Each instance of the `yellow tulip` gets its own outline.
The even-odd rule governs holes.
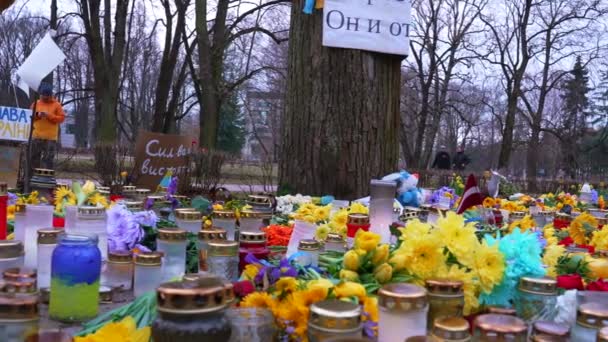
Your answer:
[[[591,277],[596,278],[604,279],[608,279],[608,259],[604,258],[599,258],[601,259],[594,259],[589,261],[588,267],[591,273]]]
[[[394,271],[398,271],[406,269],[408,264],[409,259],[407,255],[403,253],[398,253],[389,259],[389,263],[393,266]]]
[[[374,277],[378,282],[382,284],[387,282],[391,280],[392,278],[392,274],[393,270],[391,266],[387,263],[383,263],[374,270]]]
[[[342,269],[339,274],[341,280],[354,281],[358,281],[359,279],[359,275],[355,272],[349,270],[343,269]]]
[[[360,261],[359,256],[354,250],[350,250],[344,255],[344,259],[343,264],[344,268],[351,271],[357,271],[360,265]]]
[[[310,289],[322,288],[328,290],[334,287],[334,284],[329,280],[325,278],[319,278],[321,279],[312,280],[307,283],[307,288]]]
[[[366,290],[361,284],[353,282],[345,282],[338,285],[334,288],[334,294],[339,298],[357,297],[361,300],[365,299],[366,295]]]
[[[384,244],[375,249],[372,259],[373,264],[376,265],[382,264],[387,262],[389,254],[389,246],[388,244]]]
[[[362,249],[368,252],[374,250],[377,246],[380,241],[380,236],[372,232],[368,232],[360,230],[357,234],[355,241],[355,247]]]
[[[91,181],[89,180],[88,179],[82,187],[82,190],[87,196],[94,192],[96,188],[94,183]]]

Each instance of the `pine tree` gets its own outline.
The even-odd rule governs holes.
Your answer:
[[[239,154],[244,144],[245,138],[245,122],[243,113],[241,111],[241,107],[238,102],[237,93],[235,92],[229,96],[220,109],[220,116],[217,141],[217,149],[226,152],[233,154]]]

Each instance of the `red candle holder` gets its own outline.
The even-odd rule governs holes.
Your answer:
[[[3,182],[0,185],[0,240],[6,240],[7,236],[7,221],[8,199],[8,193],[7,189],[8,189],[7,183]]]
[[[246,260],[247,254],[251,254],[258,259],[268,259],[270,252],[267,246],[266,232],[241,232],[239,236],[239,270],[240,274],[244,269],[247,264]]]

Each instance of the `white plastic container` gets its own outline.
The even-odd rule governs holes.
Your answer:
[[[104,274],[102,274],[104,285],[114,289],[127,290],[131,290],[134,270],[133,257],[131,252],[110,251],[108,255],[108,260],[105,265]]]
[[[201,230],[202,226],[202,214],[197,211],[175,211],[175,217],[176,223],[179,228],[191,233],[196,234]]]
[[[37,256],[37,283],[38,289],[45,288],[50,288],[51,274],[52,254],[58,242],[58,236],[64,231],[57,229],[42,229],[37,232],[38,235],[37,240],[38,247]]]
[[[160,253],[145,253],[143,254],[137,254],[134,259],[134,284],[133,282],[134,294],[136,297],[148,292],[155,291],[162,281],[161,278],[162,274],[161,271],[162,259]]]
[[[427,334],[427,315],[429,307],[426,290],[422,287],[410,284],[401,283],[385,285],[378,293],[379,318],[378,327],[378,342],[394,342],[397,335],[399,340],[406,340],[410,337],[417,336],[423,336]]]
[[[169,281],[177,277],[182,277],[185,273],[187,240],[186,231],[181,229],[159,229],[157,239],[157,251],[163,253],[162,280],[164,282]]]
[[[380,235],[382,243],[389,243],[391,235],[390,230],[390,226],[393,222],[393,206],[396,190],[396,185],[393,181],[371,180],[370,187],[370,205],[369,209],[370,225],[370,231]]]
[[[107,224],[105,208],[85,206],[83,207],[79,207],[78,210],[76,225],[71,230],[75,234],[94,234],[98,236],[98,246],[101,252],[103,262],[107,261],[108,253],[108,239]]]
[[[24,240],[25,258],[24,265],[25,267],[35,269],[37,266],[37,242],[38,230],[52,227],[52,220],[54,207],[49,205],[26,205],[26,222]]]
[[[24,263],[24,249],[23,245],[21,241],[13,240],[0,240],[0,276],[6,269],[13,268],[19,268],[23,267]]]
[[[234,212],[222,210],[218,210],[213,212],[212,216],[213,220],[213,226],[220,228],[226,231],[227,236],[227,240],[232,241],[236,240],[236,217]]]
[[[14,239],[24,242],[25,238],[26,218],[26,205],[15,205],[14,226]]]

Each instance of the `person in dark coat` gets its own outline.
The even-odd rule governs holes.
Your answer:
[[[445,170],[449,170],[451,165],[451,161],[450,156],[445,150],[446,150],[445,146],[441,146],[439,151],[436,153],[434,161],[432,165],[432,168],[436,169]]]
[[[470,163],[470,159],[469,158],[464,152],[464,148],[459,148],[456,155],[455,155],[453,160],[454,164],[453,165],[453,169],[461,171],[465,169],[468,164]]]

